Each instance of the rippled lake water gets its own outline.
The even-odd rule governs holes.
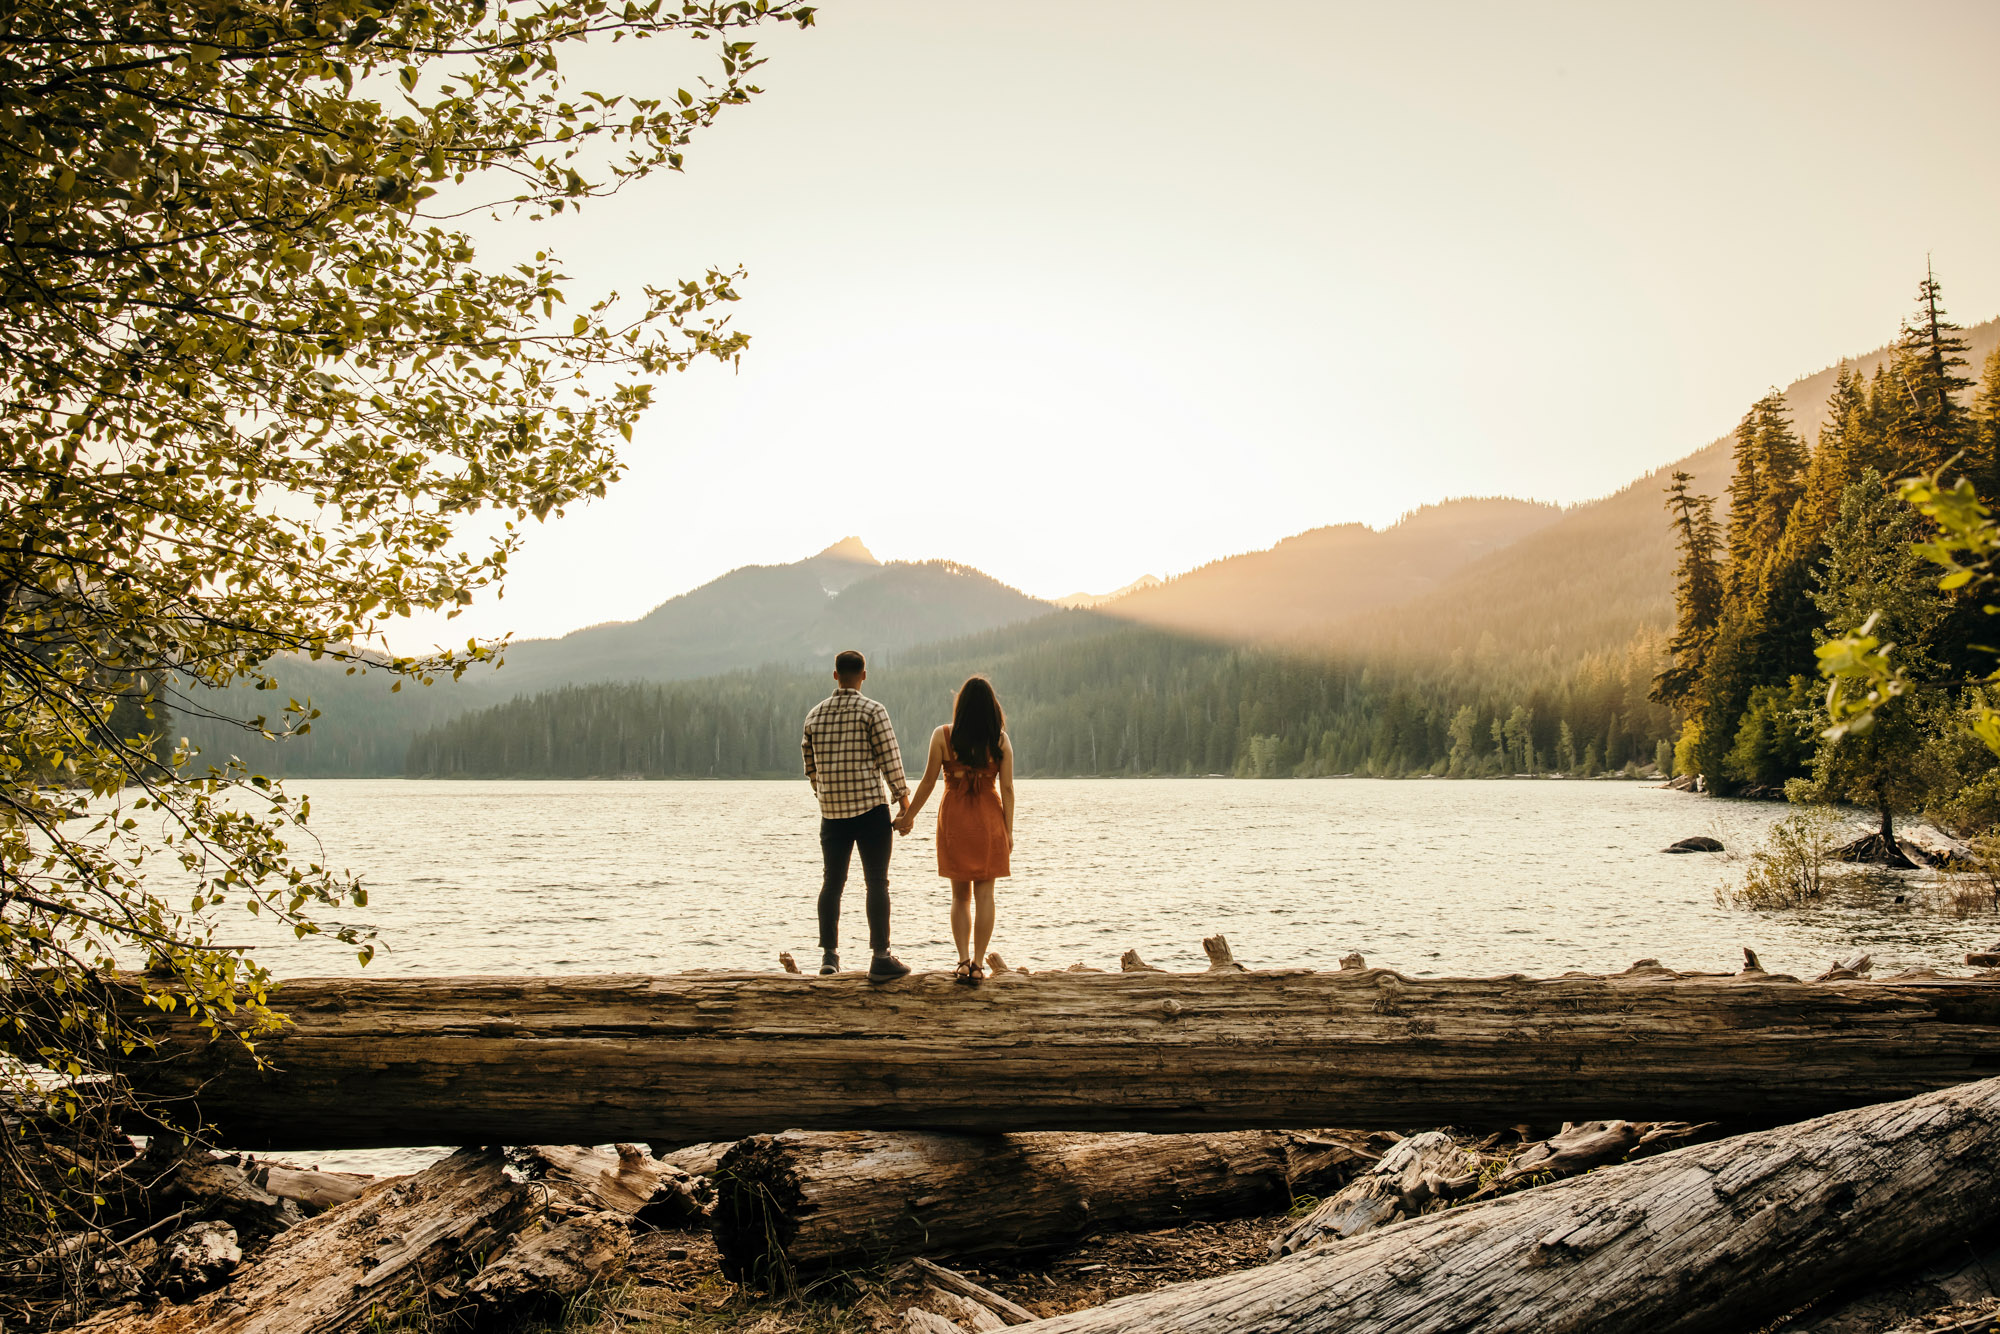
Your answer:
[[[1996,935],[1995,918],[1955,919],[1893,897],[1908,887],[1886,878],[1843,886],[1822,908],[1755,912],[1718,906],[1714,889],[1742,867],[1712,855],[1664,855],[1667,842],[1705,832],[1746,851],[1785,809],[1774,804],[1720,801],[1631,782],[1040,780],[1019,785],[1015,876],[1001,883],[995,948],[1013,965],[1114,967],[1127,947],[1162,967],[1202,965],[1201,936],[1221,931],[1248,964],[1330,966],[1357,949],[1373,964],[1424,975],[1617,970],[1646,955],[1683,969],[1735,969],[1747,944],[1775,971],[1821,971],[1833,957],[1867,949],[1883,968],[1953,965]],[[369,973],[665,971],[696,967],[771,968],[785,949],[807,964],[816,958],[817,812],[804,783],[312,781],[292,784],[313,797],[313,824],[329,861],[364,876],[372,902],[353,916],[379,925],[386,948]],[[928,812],[913,836],[899,840],[891,870],[895,947],[916,968],[948,968],[954,960]],[[352,957],[323,942],[268,940],[259,950],[281,975],[360,972]],[[866,958],[858,861],[843,926],[849,962]]]
[[[1669,841],[1705,833],[1746,852],[1786,809],[1776,804],[1720,801],[1627,781],[1430,781],[1036,780],[1019,784],[1014,877],[1001,883],[995,947],[1012,965],[1114,968],[1127,947],[1164,968],[1206,966],[1199,939],[1221,931],[1246,964],[1334,967],[1345,952],[1418,976],[1618,970],[1649,955],[1680,969],[1735,970],[1747,945],[1774,971],[1815,974],[1836,957],[1869,950],[1883,972],[1916,965],[1952,966],[2000,932],[1995,917],[1953,918],[1924,905],[1920,877],[1871,877],[1844,883],[1823,907],[1752,912],[1717,905],[1716,886],[1742,874],[1742,864],[1711,855],[1664,855]],[[667,971],[690,968],[775,968],[780,950],[816,963],[817,812],[805,783],[316,781],[290,784],[309,795],[326,860],[364,876],[372,901],[353,917],[376,924],[385,947],[367,973]],[[897,846],[891,872],[895,948],[916,969],[948,969],[955,959],[928,815]],[[248,923],[229,938],[253,941],[280,977],[362,972],[341,946],[262,935]],[[323,1156],[323,1164],[380,1172],[417,1168],[435,1153],[401,1150]],[[844,921],[847,960],[858,965],[867,955],[857,862]]]

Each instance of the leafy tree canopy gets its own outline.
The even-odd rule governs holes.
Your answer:
[[[191,687],[253,677],[274,653],[331,655],[425,678],[492,654],[484,643],[418,660],[385,657],[381,618],[460,605],[501,579],[526,523],[605,489],[657,376],[746,346],[725,317],[739,274],[717,271],[628,293],[578,297],[549,251],[515,266],[484,265],[456,219],[484,209],[524,223],[573,209],[657,171],[678,169],[690,137],[757,92],[749,31],[769,22],[809,25],[813,10],[789,0],[690,3],[541,0],[495,7],[482,0],[32,0],[0,6],[0,879],[5,1041],[17,1055],[73,1072],[102,1068],[127,1036],[78,979],[144,960],[163,984],[154,1003],[262,1013],[267,977],[238,952],[217,947],[217,912],[239,903],[315,933],[314,912],[363,899],[358,886],[289,852],[306,807],[237,764],[199,762],[169,743],[169,709],[198,709]],[[561,65],[585,44],[664,36],[707,42],[718,64],[712,81],[633,96],[572,86]],[[310,727],[310,706],[286,699],[247,725],[267,735]],[[497,537],[468,540],[463,519],[495,511]],[[364,932],[339,933],[365,955]]]

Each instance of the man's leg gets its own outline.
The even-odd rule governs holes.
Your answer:
[[[826,819],[821,820],[820,835],[823,858],[823,883],[818,902],[820,946],[823,954],[830,955],[837,951],[840,906],[855,840],[857,820],[853,819]]]
[[[886,803],[857,818],[856,841],[859,847],[866,887],[866,913],[869,925],[871,950],[879,957],[887,954],[890,946],[890,903],[888,889],[888,870],[894,842],[893,827]]]

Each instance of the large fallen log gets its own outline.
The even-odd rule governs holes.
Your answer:
[[[163,1043],[130,1073],[145,1090],[193,1097],[224,1143],[245,1149],[370,1147],[443,1143],[688,1143],[794,1128],[1181,1131],[1323,1125],[1492,1125],[1624,1117],[1769,1124],[1980,1078],[2000,1067],[2000,982],[1943,978],[1805,983],[1759,970],[1735,977],[1681,975],[1651,963],[1612,977],[1410,979],[1388,970],[1003,974],[971,988],[932,974],[879,986],[857,975],[699,974],[653,976],[306,979],[284,983],[273,1000],[295,1026],[257,1044],[273,1069],[260,1071],[233,1042],[212,1042],[184,1013],[133,1012]]]
[[[462,1269],[470,1271],[488,1249],[520,1228],[530,1212],[530,1190],[507,1176],[498,1151],[462,1151],[419,1173],[394,1180],[279,1235],[254,1263],[236,1272],[229,1284],[191,1303],[148,1310],[125,1306],[76,1326],[77,1334],[317,1334],[361,1329],[377,1314],[392,1315],[417,1291]]]
[[[1260,1334],[1496,1334],[1506,1331],[1672,1334],[1752,1328],[1827,1292],[1917,1261],[1989,1224],[2000,1185],[2000,1079],[1686,1148],[1504,1197],[1406,1221],[1247,1271],[1157,1290],[1019,1328],[1044,1334],[1163,1334],[1212,1329],[1256,1330]]]
[[[1241,1216],[1287,1207],[1294,1193],[1320,1189],[1372,1160],[1370,1137],[1355,1132],[1301,1133],[1258,1131],[1174,1135],[1027,1133],[987,1136],[909,1132],[795,1132],[746,1138],[727,1152],[717,1171],[713,1227],[725,1274],[777,1289],[788,1288],[794,1272],[874,1264],[905,1255],[967,1255],[1028,1250],[1068,1242],[1093,1231],[1154,1229],[1200,1218]]]

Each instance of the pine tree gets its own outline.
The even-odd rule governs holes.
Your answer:
[[[1842,492],[1868,460],[1859,457],[1868,445],[1867,399],[1866,382],[1851,366],[1843,362],[1828,400],[1816,447],[1806,467],[1802,497],[1806,508],[1802,517],[1821,539],[1838,519]]]
[[[1754,573],[1760,563],[1757,529],[1763,507],[1764,493],[1757,422],[1754,411],[1744,417],[1736,432],[1735,468],[1730,485],[1730,510],[1727,529],[1727,544],[1730,563],[1728,575],[1729,586],[1733,592],[1755,577]]]
[[[1801,673],[1811,675],[1815,666],[1813,650],[1824,619],[1813,599],[1828,532],[1838,520],[1842,496],[1856,474],[1849,442],[1865,430],[1863,381],[1849,368],[1843,366],[1828,402],[1818,444],[1804,470],[1798,496],[1776,536],[1755,593],[1761,638],[1753,648],[1751,669],[1760,683],[1775,685]]]
[[[1691,754],[1692,770],[1703,776],[1708,791],[1726,795],[1732,784],[1725,764],[1753,690],[1760,682],[1759,663],[1764,635],[1758,612],[1758,599],[1753,595],[1726,599],[1689,710],[1700,724],[1697,743]]]
[[[1775,387],[1754,405],[1750,413],[1757,458],[1758,480],[1757,510],[1751,524],[1752,538],[1761,552],[1770,553],[1775,547],[1803,490],[1806,461],[1805,441],[1794,430],[1783,395]]]
[[[1865,472],[1844,493],[1841,516],[1829,536],[1829,550],[1816,600],[1825,618],[1825,638],[1842,636],[1874,617],[1874,633],[1890,646],[1905,678],[1920,683],[1939,674],[1931,643],[1949,615],[1949,602],[1939,589],[1935,568],[1913,549],[1925,536],[1920,516],[1887,489],[1873,470]],[[1936,707],[1928,692],[1915,689],[1879,707],[1871,728],[1822,741],[1814,765],[1814,795],[1822,800],[1847,801],[1877,809],[1883,843],[1893,848],[1895,814],[1920,808],[1928,793],[1917,758],[1933,729],[1926,713]]]
[[[1996,347],[1985,363],[1983,376],[1971,410],[1972,441],[1968,450],[1965,472],[1989,506],[2000,504],[2000,347]]]
[[[1668,645],[1672,665],[1654,677],[1649,698],[1683,713],[1689,712],[1689,701],[1700,678],[1724,601],[1722,573],[1717,560],[1718,535],[1711,497],[1691,494],[1692,474],[1677,470],[1668,489],[1667,505],[1681,558],[1675,569],[1677,628]]]
[[[1969,418],[1958,396],[1973,383],[1962,373],[1968,346],[1957,325],[1945,318],[1940,281],[1929,271],[1919,287],[1917,312],[1904,324],[1890,367],[1896,385],[1892,433],[1898,469],[1907,474],[1930,473],[1941,468],[1970,443]]]

